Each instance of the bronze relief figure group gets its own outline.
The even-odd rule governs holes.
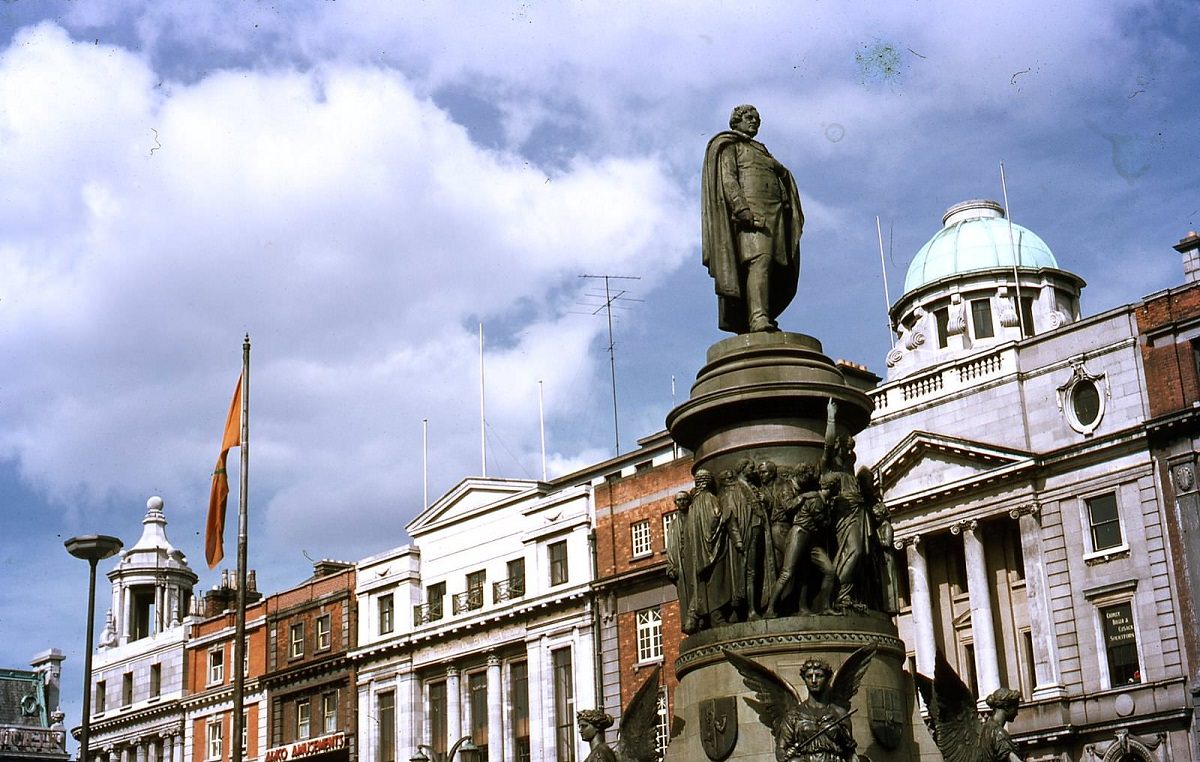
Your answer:
[[[855,469],[854,439],[835,433],[837,404],[829,401],[825,442],[821,462],[782,466],[770,460],[741,459],[734,468],[714,474],[703,468],[696,470],[693,489],[675,495],[677,515],[668,532],[668,577],[675,583],[679,597],[683,632],[692,633],[714,626],[776,616],[880,611],[888,614],[896,612],[896,571],[890,521],[869,469]]]

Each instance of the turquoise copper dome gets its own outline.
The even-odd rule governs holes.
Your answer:
[[[909,267],[905,281],[905,293],[942,278],[971,271],[1013,266],[1014,238],[1020,268],[1059,268],[1056,260],[1046,243],[1033,232],[1017,224],[1009,224],[1002,206],[991,200],[973,200],[960,203],[947,210],[943,217],[943,227],[919,250]]]

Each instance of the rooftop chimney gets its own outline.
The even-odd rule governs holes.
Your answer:
[[[1191,283],[1200,282],[1200,235],[1195,231],[1190,231],[1174,248],[1182,255],[1183,261],[1185,283]]]

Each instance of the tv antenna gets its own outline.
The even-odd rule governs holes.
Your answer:
[[[617,389],[615,363],[615,346],[613,336],[613,310],[615,305],[618,310],[624,306],[617,304],[618,300],[625,302],[640,302],[645,301],[627,296],[628,291],[624,289],[613,292],[611,280],[640,280],[640,276],[605,275],[581,274],[579,278],[594,279],[604,279],[604,290],[602,294],[589,292],[585,296],[604,299],[599,305],[587,304],[583,306],[596,307],[590,314],[594,316],[604,312],[607,318],[608,338],[608,351],[610,360],[615,448],[615,456],[620,454]]]

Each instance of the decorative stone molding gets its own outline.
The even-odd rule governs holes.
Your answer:
[[[489,652],[487,656],[486,663],[488,667],[499,667],[501,663],[500,657],[494,652]]]
[[[951,301],[948,309],[947,334],[952,335],[963,334],[966,329],[965,304],[962,299],[961,295],[956,293],[951,295]]]
[[[921,536],[917,534],[907,536],[894,538],[893,543],[894,550],[903,550],[910,546],[917,546],[920,542]]]
[[[1165,762],[1165,747],[1163,743],[1167,737],[1163,731],[1152,735],[1141,735],[1132,733],[1127,729],[1121,729],[1114,732],[1114,740],[1085,745],[1084,750],[1088,762],[1113,762],[1132,757],[1148,762]]]
[[[959,535],[965,530],[974,532],[978,527],[978,520],[973,519],[956,522],[950,525],[950,530],[953,535]]]
[[[1171,475],[1173,484],[1177,495],[1194,491],[1196,487],[1195,466],[1190,462],[1173,465],[1171,469]]]
[[[1025,515],[1029,515],[1035,518],[1040,518],[1041,506],[1039,502],[1034,501],[1030,503],[1016,506],[1008,510],[1008,515],[1015,520]]]
[[[1019,326],[1019,319],[1016,312],[1013,301],[1008,295],[1008,288],[1003,286],[998,288],[996,297],[998,318],[1000,325],[1004,327],[1011,328]]]
[[[688,649],[679,655],[675,662],[676,675],[680,677],[702,665],[723,660],[723,650],[727,649],[743,653],[759,653],[796,648],[829,647],[831,640],[830,632],[826,630],[819,631],[770,634],[727,640]],[[890,652],[902,659],[906,656],[905,644],[898,638],[881,633],[859,632],[838,632],[835,641],[839,645],[849,644],[858,647],[875,644],[881,652]]]
[[[1091,436],[1103,419],[1106,406],[1106,400],[1111,397],[1111,391],[1105,374],[1093,374],[1086,369],[1083,355],[1079,355],[1068,359],[1072,369],[1071,377],[1057,388],[1057,403],[1059,411],[1072,429],[1086,436]]]

